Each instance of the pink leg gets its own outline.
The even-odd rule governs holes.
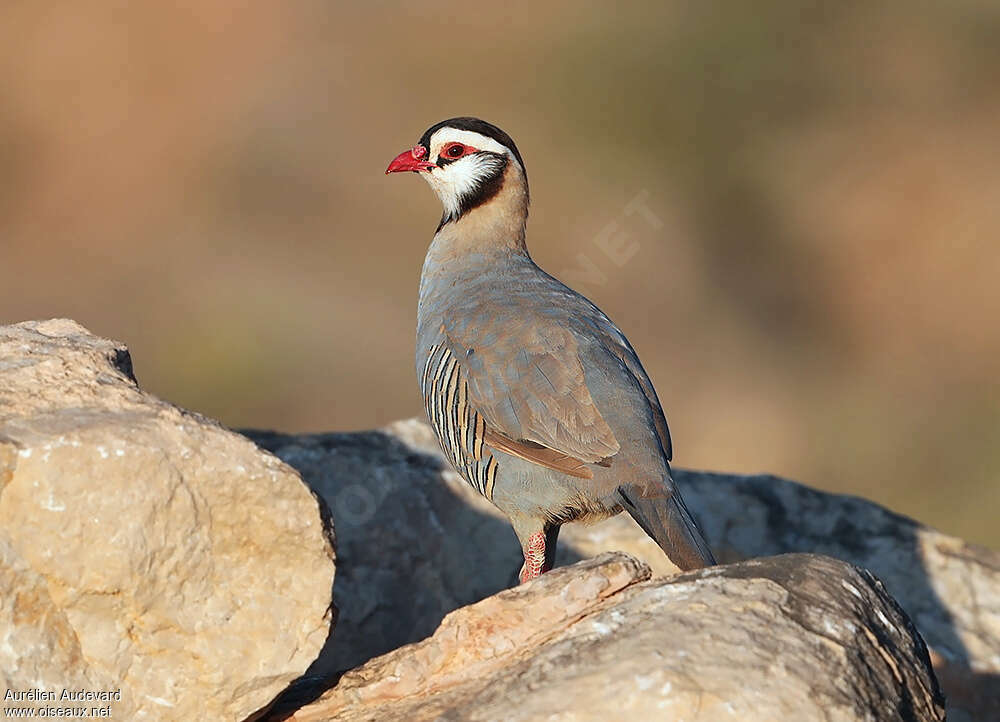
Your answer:
[[[537,532],[529,537],[523,548],[524,562],[519,575],[519,579],[522,584],[539,576],[551,568],[551,564],[546,559],[546,532]]]

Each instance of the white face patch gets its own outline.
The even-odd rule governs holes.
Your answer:
[[[462,200],[477,190],[483,182],[503,167],[503,160],[489,155],[472,153],[442,166],[420,174],[429,184],[441,200],[448,218],[457,218],[460,212]],[[483,151],[487,151],[507,157],[508,162],[517,161],[507,148],[493,139],[473,131],[443,128],[431,135],[427,160],[435,163],[443,148],[450,143],[459,143]]]
[[[441,148],[448,143],[456,142],[479,149],[497,153],[511,155],[506,147],[490,137],[472,131],[446,127],[438,130],[431,136],[429,152],[432,158],[436,158]]]

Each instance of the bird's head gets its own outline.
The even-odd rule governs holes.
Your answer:
[[[497,197],[505,186],[518,186],[512,190],[522,191],[526,213],[527,193],[527,182],[522,159],[512,139],[505,132],[493,125],[477,118],[460,117],[439,122],[428,129],[414,147],[398,155],[388,166],[386,173],[409,171],[421,174],[439,197],[444,207],[443,224],[459,219],[467,212],[485,204]]]

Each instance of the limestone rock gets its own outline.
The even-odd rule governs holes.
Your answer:
[[[548,573],[525,587],[514,588],[449,614],[431,638],[390,653],[344,675],[337,686],[292,717],[299,722],[385,720],[684,720],[691,722],[802,720],[888,722],[927,722],[945,719],[943,705],[924,645],[898,607],[873,577],[840,561],[814,555],[786,555],[647,582],[649,568],[624,554],[608,554]]]
[[[246,432],[301,472],[308,483],[328,500],[337,524],[340,555],[337,595],[340,618],[336,645],[319,659],[298,690],[292,690],[286,709],[316,695],[337,673],[433,633],[445,613],[480,600],[514,583],[521,560],[518,544],[503,515],[458,477],[441,455],[428,425],[409,419],[379,431],[344,434],[294,435]],[[941,533],[861,499],[825,493],[773,477],[675,471],[686,500],[723,562],[791,552],[815,552],[842,559],[874,572],[913,620],[929,645],[947,698],[952,722],[1000,719],[1000,554]],[[557,564],[568,564],[607,550],[623,550],[641,559],[658,575],[676,571],[655,544],[625,514],[594,525],[564,525]]]
[[[49,706],[78,707],[76,702],[25,699],[19,696],[37,690],[50,690],[61,696],[62,690],[119,691],[122,687],[116,680],[85,662],[78,638],[65,612],[53,602],[44,578],[35,572],[15,550],[6,533],[0,533],[0,684],[4,691],[0,709]],[[95,702],[85,705],[91,707],[111,705],[113,713],[123,719],[135,716],[135,706],[130,690],[126,689],[119,699]]]
[[[94,336],[71,321],[46,321],[0,327],[0,629],[0,685],[13,691],[122,691],[111,705],[112,719],[241,720],[269,702],[313,661],[328,635],[334,566],[331,533],[321,516],[321,505],[293,469],[216,423],[153,398],[138,389],[125,347]]]

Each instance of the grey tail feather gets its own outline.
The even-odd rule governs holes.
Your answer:
[[[685,505],[678,490],[651,497],[643,496],[637,487],[623,485],[617,490],[625,509],[639,525],[661,548],[672,562],[684,571],[715,565],[716,561],[701,531]]]

